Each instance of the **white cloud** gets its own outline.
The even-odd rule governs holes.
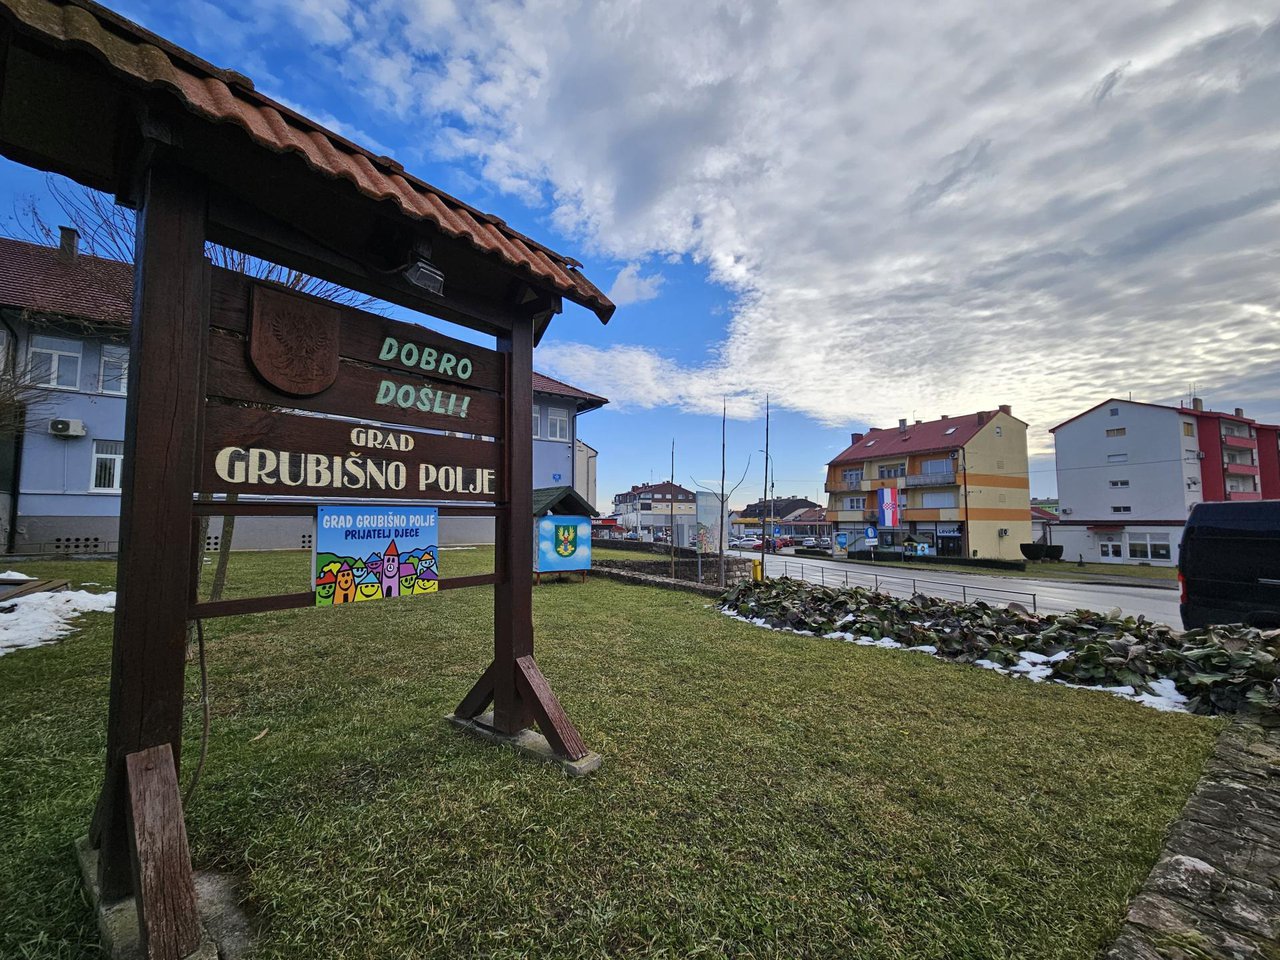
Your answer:
[[[641,275],[640,264],[634,262],[625,266],[617,275],[607,295],[613,303],[619,307],[655,299],[659,294],[665,279],[659,274]]]
[[[716,411],[725,391],[744,415],[755,409],[733,372],[749,368],[759,389],[824,422],[892,422],[913,412],[922,417],[1011,403],[1043,449],[1048,426],[1112,393],[1168,401],[1194,380],[1220,405],[1280,419],[1280,327],[1275,314],[1280,201],[1274,106],[1280,99],[1280,24],[1263,20],[1257,3],[1229,0],[1161,5],[1016,0],[993,18],[984,4],[694,4],[664,0],[610,4],[495,0],[465,5],[383,0],[341,22],[354,38],[336,53],[381,93],[381,106],[419,128],[432,151],[473,158],[491,185],[552,210],[553,221],[597,254],[635,265],[654,257],[691,259],[737,298],[721,344],[704,366],[683,369],[650,349],[624,344],[607,351],[549,341],[557,372],[587,386],[607,372],[608,396],[623,404]],[[322,40],[343,33],[326,19]]]

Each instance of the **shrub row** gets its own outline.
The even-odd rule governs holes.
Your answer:
[[[906,646],[935,646],[937,655],[962,662],[989,660],[1007,666],[1018,663],[1024,650],[1053,658],[1051,678],[1084,685],[1129,686],[1148,693],[1153,680],[1168,677],[1187,698],[1190,711],[1203,714],[1231,713],[1251,709],[1280,713],[1280,630],[1264,631],[1239,625],[1203,628],[1179,634],[1169,627],[1112,611],[1106,614],[1082,610],[1060,615],[1035,615],[1014,603],[1003,609],[983,602],[963,603],[918,595],[905,600],[859,587],[831,588],[785,578],[739,584],[724,595],[721,608],[772,627],[826,635],[838,632],[896,641]]]

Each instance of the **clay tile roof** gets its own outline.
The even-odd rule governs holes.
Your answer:
[[[501,219],[482,212],[408,174],[398,162],[371,152],[257,92],[247,77],[217,67],[90,0],[2,0],[0,15],[24,32],[51,43],[88,52],[126,80],[144,88],[167,90],[189,112],[212,123],[231,123],[242,129],[256,144],[277,153],[295,153],[319,174],[348,181],[370,200],[391,200],[406,216],[430,222],[449,237],[470,243],[474,248],[525,275],[530,280],[594,311],[606,323],[616,308],[595,285],[578,271],[579,261],[560,255],[507,226]]]
[[[870,430],[861,440],[847,448],[829,463],[835,464],[954,449],[968,442],[986,424],[1000,411],[987,411],[967,415],[908,425],[904,434],[896,428]]]
[[[131,264],[80,254],[73,259],[64,258],[57,248],[0,237],[0,305],[109,323],[128,323],[131,317],[133,286],[133,268]]]
[[[570,398],[579,401],[578,406],[581,411],[585,411],[598,408],[608,403],[607,399],[587,392],[552,378],[544,374],[534,371],[533,376],[533,388],[534,392]]]
[[[1058,515],[1039,507],[1033,506],[1030,509],[1032,520],[1050,521],[1055,522],[1059,520]]]

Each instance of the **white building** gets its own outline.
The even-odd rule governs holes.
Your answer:
[[[1169,566],[1177,563],[1180,537],[1191,507],[1202,501],[1260,499],[1273,483],[1277,451],[1276,428],[1245,418],[1241,409],[1229,414],[1206,410],[1197,398],[1186,408],[1110,399],[1051,429],[1055,437],[1059,514],[1052,539],[1064,546],[1064,559],[1117,563],[1144,563]]]

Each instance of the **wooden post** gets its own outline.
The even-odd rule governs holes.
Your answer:
[[[517,689],[517,658],[533,655],[532,593],[533,539],[532,492],[533,479],[531,425],[528,415],[532,408],[533,323],[527,320],[516,323],[509,337],[499,338],[498,347],[507,357],[507,374],[503,444],[507,508],[497,522],[497,555],[506,557],[505,564],[500,562],[494,596],[495,642],[494,672],[494,726],[503,733],[514,733],[532,724],[533,715]]]
[[[169,744],[175,778],[179,767],[184,681],[186,627],[193,528],[192,495],[195,485],[206,337],[205,190],[201,183],[179,171],[153,168],[146,173],[138,222],[120,522],[120,542],[105,776],[90,837],[99,850],[99,871],[103,900],[120,899],[135,890],[125,757],[151,747]]]

